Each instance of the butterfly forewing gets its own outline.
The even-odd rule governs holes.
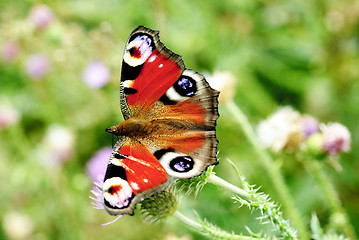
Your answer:
[[[147,107],[151,107],[177,80],[184,69],[184,65],[180,56],[167,49],[160,41],[157,32],[141,26],[133,31],[125,47],[124,59],[122,64],[121,87],[121,109],[123,114],[126,119],[134,115],[132,109],[138,107],[142,108]]]

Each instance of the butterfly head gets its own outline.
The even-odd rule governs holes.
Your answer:
[[[141,118],[132,117],[123,122],[118,125],[116,125],[106,129],[105,131],[114,135],[117,136],[140,137],[147,136],[151,133],[152,125],[151,121]]]

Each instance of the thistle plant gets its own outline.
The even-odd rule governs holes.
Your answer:
[[[232,164],[243,186],[243,189],[229,183],[215,175],[212,167],[208,168],[202,175],[191,179],[183,179],[175,181],[170,188],[162,192],[159,192],[145,199],[141,203],[141,212],[144,217],[144,221],[151,223],[158,223],[171,216],[173,216],[180,221],[200,233],[213,239],[270,239],[270,237],[264,234],[254,233],[247,227],[248,235],[229,233],[216,226],[205,219],[200,219],[197,213],[197,221],[189,218],[178,211],[179,195],[179,191],[185,191],[187,196],[193,192],[195,196],[201,191],[205,184],[211,183],[227,190],[234,194],[232,199],[242,206],[246,206],[251,210],[258,210],[262,216],[258,218],[260,224],[265,224],[270,222],[279,230],[282,239],[297,239],[296,232],[289,224],[288,220],[285,220],[277,204],[271,201],[270,196],[258,192],[258,188],[256,189],[247,182],[233,164]],[[103,204],[101,184],[101,180],[97,180],[92,191],[94,197],[90,197],[93,201],[94,208],[99,209],[104,209]],[[122,215],[112,221],[102,225],[106,225],[117,221]]]
[[[283,152],[296,154],[298,160],[306,166],[314,176],[328,201],[333,216],[340,216],[341,222],[331,222],[334,229],[342,229],[344,234],[352,239],[356,237],[338,197],[330,181],[322,170],[321,166],[323,159],[336,157],[342,152],[350,151],[350,133],[344,126],[338,123],[323,124],[318,122],[314,117],[307,115],[302,115],[290,107],[280,109],[266,120],[261,122],[258,126],[257,131],[250,125],[246,117],[232,101],[226,105],[240,125],[251,143],[261,162],[268,172],[271,179],[281,198],[282,202],[279,204],[274,202],[268,194],[260,192],[257,186],[249,184],[233,163],[229,161],[234,169],[241,183],[240,187],[234,185],[217,176],[214,170],[214,166],[211,166],[199,176],[191,179],[176,179],[168,190],[154,194],[141,202],[141,211],[145,221],[152,223],[158,223],[172,216],[191,228],[208,237],[214,239],[309,239],[310,234],[316,239],[345,239],[344,235],[324,234],[316,217],[312,217],[311,228],[312,233],[306,228],[303,220],[295,206],[293,199],[282,176],[280,167],[276,163],[266,149],[267,148],[276,154]],[[247,226],[247,234],[230,233],[201,217],[196,213],[194,219],[187,217],[177,209],[183,199],[180,195],[183,191],[186,198],[191,194],[197,196],[208,182],[230,192],[228,196],[240,207],[245,206],[251,211],[258,211],[261,216],[257,218],[259,225],[271,223],[276,234],[253,233]],[[279,205],[282,204],[290,219],[286,219]],[[101,201],[98,191],[93,191],[97,202]],[[99,204],[95,204],[95,208],[100,208]]]
[[[350,134],[346,127],[338,123],[321,124],[317,127],[317,121],[312,119],[308,125],[308,115],[302,115],[289,107],[285,107],[280,109],[265,122],[260,123],[257,130],[257,135],[247,118],[236,104],[232,101],[226,105],[242,128],[259,157],[263,165],[268,172],[274,186],[281,198],[284,207],[289,214],[291,220],[296,228],[301,239],[309,239],[309,233],[298,210],[295,206],[293,199],[284,180],[280,169],[265,148],[269,148],[276,153],[284,152],[295,153],[299,160],[311,156],[308,160],[302,161],[314,176],[322,190],[329,203],[332,214],[342,216],[340,226],[344,233],[352,239],[356,239],[356,235],[341,204],[338,196],[319,163],[315,157],[317,156],[326,157],[333,160],[332,156],[336,156],[341,152],[347,152],[350,148]],[[310,139],[313,135],[316,139]],[[276,138],[272,135],[279,136]]]
[[[264,234],[255,234],[247,228],[249,235],[229,233],[223,230],[219,227],[211,223],[205,219],[202,219],[196,214],[199,220],[195,221],[185,216],[176,209],[178,204],[177,190],[174,190],[176,186],[181,190],[186,192],[185,196],[191,193],[198,194],[206,183],[211,183],[227,190],[234,194],[231,198],[242,206],[246,206],[252,211],[257,210],[262,214],[258,219],[260,224],[264,224],[271,222],[280,234],[279,238],[286,239],[297,239],[296,232],[290,225],[288,220],[284,219],[278,205],[271,201],[269,196],[258,191],[259,189],[249,184],[232,163],[238,177],[241,181],[243,188],[240,188],[229,183],[215,175],[212,167],[205,171],[201,176],[190,179],[185,179],[177,180],[169,190],[158,193],[144,200],[141,204],[141,212],[145,215],[144,219],[152,223],[161,221],[167,217],[172,215],[180,221],[204,235],[214,239],[269,239],[270,237]]]

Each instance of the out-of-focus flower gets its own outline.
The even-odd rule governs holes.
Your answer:
[[[1,52],[1,56],[4,62],[10,62],[14,61],[17,56],[19,52],[19,47],[17,43],[12,41],[8,41],[10,42],[6,42],[2,47]]]
[[[308,151],[310,153],[318,158],[321,157],[323,157],[324,153],[322,146],[323,144],[323,139],[321,131],[316,133],[312,134],[307,138],[306,143],[306,148]]]
[[[272,4],[274,5],[269,5],[264,8],[261,15],[268,26],[273,27],[279,27],[284,25],[288,23],[292,20],[295,15],[291,13],[289,9],[284,5],[275,4],[277,5]]]
[[[58,125],[51,125],[48,129],[40,146],[39,151],[40,159],[43,161],[44,165],[51,166],[57,166],[70,159],[72,155],[74,150],[74,146],[75,138],[74,134],[71,130],[64,126]]]
[[[42,4],[40,5],[36,5],[33,7],[32,8],[29,17],[30,21],[34,24],[35,28],[42,29],[48,26],[52,21],[54,17],[54,15],[52,11],[48,6]]]
[[[337,10],[329,10],[325,15],[324,19],[324,23],[327,29],[331,32],[337,32],[341,30],[344,27],[345,23],[345,18],[343,15],[343,13]]]
[[[6,102],[2,103],[0,103],[0,129],[1,129],[9,125],[13,125],[18,123],[20,118],[20,114],[17,109],[16,109],[10,104]]]
[[[74,140],[75,140],[73,132],[71,131],[67,128],[63,126],[57,125],[52,125],[48,130],[46,135],[45,138],[45,142],[48,148],[59,161],[63,161],[66,160],[72,155],[74,146]]]
[[[16,212],[9,212],[5,214],[4,214],[2,219],[4,232],[8,237],[8,238],[12,240],[16,240],[31,239],[31,235],[34,227],[32,222],[30,218],[27,215]]]
[[[220,91],[219,100],[220,103],[224,104],[233,99],[233,98],[235,94],[235,78],[231,72],[215,72],[213,75],[206,78],[208,82],[212,88],[217,90]]]
[[[92,181],[96,181],[99,179],[104,179],[105,174],[108,163],[110,157],[112,152],[112,148],[110,147],[104,147],[96,152],[87,164],[86,166],[87,172],[90,177]]]
[[[318,132],[319,130],[319,124],[317,120],[312,116],[308,115],[303,115],[300,120],[301,130],[305,137],[307,137],[313,134]]]
[[[322,125],[320,126],[322,131],[323,145],[323,150],[327,153],[333,156],[334,156],[341,152],[347,152],[350,150],[351,140],[351,135],[349,131],[346,127],[339,123],[334,122],[336,123],[329,123],[326,125]]]
[[[26,72],[29,77],[34,80],[39,80],[44,77],[47,72],[49,71],[50,65],[48,58],[41,54],[33,54],[35,55],[31,55],[27,60],[25,64]]]
[[[177,236],[173,233],[168,233],[164,238],[164,240],[191,240],[192,238],[186,235],[184,236],[179,237]]]
[[[287,106],[282,108],[281,108],[267,119],[263,121],[258,125],[257,130],[258,137],[265,147],[272,149],[273,152],[278,152],[286,148],[290,149],[297,148],[303,139],[303,134],[299,123],[300,119],[300,114],[292,109],[291,107]]]
[[[97,89],[102,87],[107,84],[110,78],[110,72],[106,66],[101,62],[95,60],[90,63],[83,72],[82,75],[83,80],[90,88],[94,88]]]

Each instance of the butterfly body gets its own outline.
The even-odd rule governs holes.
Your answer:
[[[202,75],[191,69],[186,69],[181,57],[168,49],[159,41],[158,32],[139,26],[130,36],[126,45],[122,67],[120,101],[121,99],[121,109],[126,121],[105,130],[110,133],[121,137],[114,147],[105,176],[103,188],[103,193],[105,209],[113,215],[126,213],[132,215],[136,204],[146,197],[156,192],[164,190],[170,183],[170,177],[183,178],[191,178],[199,175],[210,165],[217,164],[216,155],[217,140],[215,133],[215,126],[218,113],[217,106],[218,92],[210,88]]]

